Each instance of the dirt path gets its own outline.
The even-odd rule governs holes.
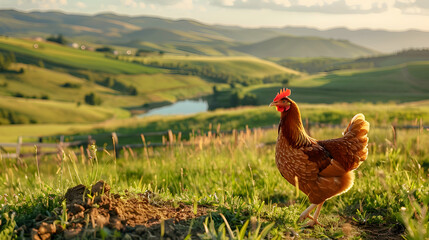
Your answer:
[[[153,200],[153,195],[150,191],[143,194],[127,194],[123,195],[115,194],[110,194],[110,186],[102,181],[99,181],[90,189],[83,185],[78,185],[72,188],[68,189],[64,197],[66,202],[65,208],[58,208],[53,211],[52,217],[44,216],[40,215],[36,217],[35,224],[22,229],[25,235],[30,235],[31,239],[42,240],[53,238],[63,238],[67,239],[78,238],[103,238],[103,233],[111,237],[116,235],[130,239],[160,239],[161,235],[166,238],[173,239],[184,239],[189,232],[189,224],[188,220],[200,217],[208,214],[208,208],[204,207],[198,207],[195,215],[193,206],[181,204],[175,207],[165,203],[156,204]],[[64,223],[67,217],[67,224]]]

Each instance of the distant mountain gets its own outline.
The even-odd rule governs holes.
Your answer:
[[[337,28],[326,30],[320,30],[312,28],[300,27],[286,27],[282,28],[274,28],[270,30],[283,34],[288,34],[298,36],[316,36],[324,38],[342,39],[347,40],[360,45],[383,52],[388,53],[396,52],[404,49],[415,48],[429,48],[429,32],[425,32],[416,30],[401,31],[397,32],[392,31],[363,29],[357,30],[351,30],[344,28]]]
[[[282,36],[267,40],[257,43],[244,45],[233,48],[238,51],[244,52],[255,56],[264,58],[269,57],[287,58],[288,57],[318,57],[322,56],[327,57],[338,57],[353,58],[361,56],[368,56],[378,54],[375,51],[356,45],[345,40],[333,40],[316,37],[305,37],[285,36]]]
[[[18,37],[46,37],[50,35],[62,33],[67,39],[72,41],[91,42],[99,44],[117,45],[182,54],[215,55],[238,55],[249,54],[270,57],[291,55],[289,53],[298,51],[295,44],[292,49],[284,41],[289,42],[293,40],[290,36],[315,36],[319,38],[302,38],[303,42],[296,41],[302,48],[298,56],[319,56],[358,57],[375,53],[367,48],[383,52],[392,52],[412,47],[416,48],[429,47],[429,33],[416,31],[396,32],[368,30],[351,30],[340,28],[323,31],[310,28],[287,27],[281,28],[265,28],[251,29],[238,27],[215,25],[209,25],[192,20],[185,19],[177,20],[144,16],[127,16],[108,13],[93,15],[87,15],[67,14],[59,12],[22,12],[14,10],[0,10],[0,34]],[[304,47],[304,43],[312,44],[313,46]],[[267,49],[260,49],[268,42]],[[251,46],[258,47],[252,51]]]

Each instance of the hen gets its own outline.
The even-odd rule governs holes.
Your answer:
[[[275,158],[277,167],[284,178],[293,185],[298,185],[300,190],[307,195],[311,204],[300,216],[300,222],[308,218],[313,219],[307,224],[310,226],[317,224],[321,225],[317,220],[319,216],[323,203],[330,198],[348,191],[352,187],[354,180],[354,171],[367,157],[367,152],[369,124],[365,119],[364,115],[360,113],[354,116],[346,129],[345,129],[341,138],[320,141],[312,138],[306,132],[302,123],[299,109],[296,103],[289,98],[291,91],[288,89],[282,89],[274,99],[270,106],[276,106],[277,111],[281,112],[281,117],[278,130],[278,135]],[[316,208],[314,215],[310,217],[310,212]]]

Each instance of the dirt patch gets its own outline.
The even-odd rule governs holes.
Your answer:
[[[64,197],[66,201],[66,211],[62,208],[58,208],[53,211],[54,218],[40,215],[36,218],[36,222],[29,232],[32,239],[49,239],[54,237],[58,237],[67,239],[78,238],[88,238],[99,237],[103,238],[103,234],[108,237],[113,237],[117,234],[128,239],[159,239],[161,235],[165,238],[176,239],[184,239],[188,233],[188,229],[183,227],[177,227],[179,222],[185,221],[199,217],[207,214],[208,208],[199,206],[195,215],[193,206],[186,205],[181,203],[174,207],[167,203],[159,203],[155,204],[152,200],[155,195],[149,191],[143,194],[110,194],[110,186],[103,181],[99,181],[90,188],[83,185],[79,185],[72,188],[68,189]]]

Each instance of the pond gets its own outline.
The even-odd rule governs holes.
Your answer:
[[[208,102],[201,99],[198,100],[187,100],[179,101],[170,105],[152,109],[145,113],[140,115],[137,116],[139,117],[143,117],[157,115],[183,115],[204,112],[208,111]]]

